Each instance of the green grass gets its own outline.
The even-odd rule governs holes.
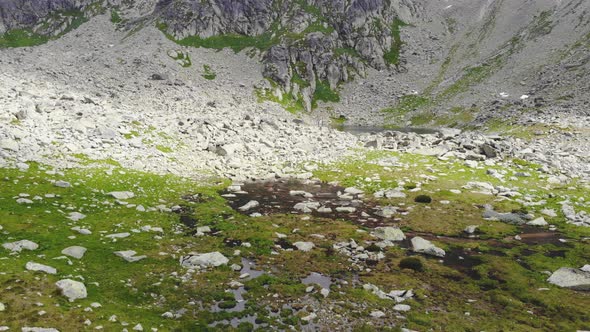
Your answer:
[[[396,17],[393,22],[391,27],[392,45],[389,51],[384,54],[384,58],[387,63],[393,65],[399,65],[399,58],[402,45],[403,47],[403,42],[401,38],[401,33],[400,29],[408,24]]]
[[[209,65],[203,65],[203,72],[202,77],[208,80],[214,80],[217,76],[217,75]]]
[[[232,34],[214,36],[207,38],[201,38],[198,36],[191,36],[178,40],[177,40],[167,32],[167,25],[164,23],[158,23],[157,27],[165,34],[167,38],[175,42],[180,45],[200,48],[200,47],[220,50],[226,48],[230,48],[237,53],[247,48],[253,47],[262,50],[266,50],[277,43],[277,38],[272,38],[270,32],[257,36],[251,36]]]
[[[386,113],[390,121],[395,120],[399,120],[407,114],[428,106],[433,102],[428,98],[424,96],[411,94],[413,95],[406,95],[401,97],[398,102],[396,106],[391,107],[383,109],[382,112]]]
[[[13,29],[0,36],[0,48],[23,47],[37,46],[58,38],[71,31],[77,28],[88,20],[83,12],[76,10],[71,10],[69,11],[65,11],[52,13],[50,17],[45,20],[50,19],[58,20],[64,17],[69,17],[73,18],[70,24],[61,33],[56,36],[51,37],[35,32],[30,29]],[[40,22],[41,29],[47,28],[48,22]]]
[[[329,102],[340,102],[340,97],[338,92],[331,89],[329,83],[326,81],[316,81],[316,88],[313,95],[313,99],[312,104],[316,106],[318,101]]]
[[[117,24],[122,22],[123,20],[120,15],[118,11],[116,9],[112,9],[111,12],[111,17],[110,19],[112,23]]]
[[[48,37],[34,33],[29,30],[24,30],[20,29],[18,30],[11,30],[0,36],[0,48],[17,47],[27,47],[39,45],[46,43],[49,39]]]
[[[270,89],[256,89],[255,93],[258,99],[258,102],[270,101],[275,102],[279,104],[286,110],[291,113],[295,114],[300,113],[305,111],[305,106],[303,105],[302,96],[294,96],[291,94],[283,93],[281,98],[275,95],[274,91],[278,88],[276,84],[272,83],[270,84],[274,87]]]

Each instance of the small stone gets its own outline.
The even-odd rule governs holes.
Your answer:
[[[86,218],[86,215],[83,214],[78,212],[71,212],[68,216],[67,218],[73,221],[77,221]]]
[[[409,305],[403,304],[398,304],[393,307],[394,310],[402,312],[406,312],[412,309],[411,308]]]
[[[115,255],[122,258],[128,262],[136,262],[143,259],[147,258],[148,257],[144,255],[138,256],[136,256],[137,252],[132,250],[127,250],[125,251],[120,251],[114,252]]]
[[[136,196],[135,195],[133,192],[127,191],[122,191],[118,192],[110,192],[106,194],[109,195],[116,199],[121,200],[130,199]]]
[[[238,210],[242,211],[246,211],[250,210],[259,206],[259,202],[254,200],[252,200],[250,201],[244,205],[238,208]]]
[[[303,242],[299,241],[292,244],[298,249],[298,250],[306,252],[311,251],[315,246],[315,244],[311,242]]]
[[[352,195],[356,195],[364,193],[364,191],[354,187],[347,187],[349,188],[345,188],[344,192]]]
[[[67,188],[71,187],[71,184],[68,182],[60,180],[59,180],[54,183],[54,186],[62,188]]]
[[[83,257],[86,252],[86,248],[78,246],[70,246],[72,247],[68,247],[61,251],[62,254],[79,259]]]
[[[383,311],[377,310],[370,312],[370,316],[374,318],[381,318],[386,316],[386,315]]]
[[[536,226],[544,226],[548,225],[548,224],[543,217],[540,217],[526,223],[527,225]]]
[[[467,226],[464,230],[465,233],[470,234],[474,234],[477,230],[480,227],[476,225],[469,225],[471,226]]]

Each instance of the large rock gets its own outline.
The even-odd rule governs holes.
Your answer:
[[[78,259],[81,259],[84,255],[87,250],[86,248],[79,246],[71,246],[62,250],[61,253],[68,256]]]
[[[218,252],[210,252],[212,253],[196,254],[192,253],[186,256],[181,257],[180,262],[183,267],[190,268],[198,268],[217,267],[222,265],[226,265],[229,261],[224,255]]]
[[[55,268],[45,265],[33,262],[27,262],[25,266],[26,269],[30,271],[40,272],[44,272],[48,274],[55,274],[58,272]]]
[[[144,255],[137,256],[137,252],[132,250],[127,250],[125,251],[118,251],[114,252],[115,255],[122,258],[128,262],[136,262],[146,258],[148,257]]]
[[[406,239],[406,237],[402,230],[396,227],[378,227],[373,231],[372,235],[382,240],[395,241],[401,241],[405,239]]]
[[[130,199],[136,196],[135,195],[133,192],[127,191],[120,191],[116,192],[110,192],[106,194],[109,195],[115,198],[116,199],[122,200],[125,199]]]
[[[590,272],[579,269],[574,268],[562,267],[553,273],[547,280],[548,282],[561,287],[573,289],[578,290],[590,290]]]
[[[23,249],[30,250],[35,250],[40,246],[34,242],[27,240],[21,240],[16,242],[8,243],[4,243],[2,246],[6,249],[15,252],[19,252],[23,250]]]
[[[446,253],[443,249],[437,247],[429,241],[420,237],[415,237],[411,239],[412,250],[415,252],[440,257],[444,257]]]
[[[310,251],[315,247],[314,243],[310,242],[305,242],[299,241],[301,242],[296,242],[292,244],[298,249],[298,250],[306,252]]]
[[[56,282],[56,286],[61,290],[62,295],[68,298],[70,302],[72,302],[78,299],[83,299],[87,297],[87,291],[85,285],[82,283],[74,280],[68,279],[63,279]]]

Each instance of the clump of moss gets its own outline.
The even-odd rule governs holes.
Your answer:
[[[430,196],[426,195],[419,195],[413,200],[417,203],[430,203],[432,202],[432,198]]]
[[[409,269],[420,272],[424,270],[424,267],[421,259],[417,257],[413,256],[411,257],[407,257],[402,259],[399,264],[399,267],[403,269]]]

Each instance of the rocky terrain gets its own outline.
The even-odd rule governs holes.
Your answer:
[[[587,315],[590,305],[590,131],[588,71],[590,21],[588,3],[581,0],[545,1],[218,0],[0,1],[0,293],[0,331],[251,331],[255,330],[352,331],[590,331]]]

